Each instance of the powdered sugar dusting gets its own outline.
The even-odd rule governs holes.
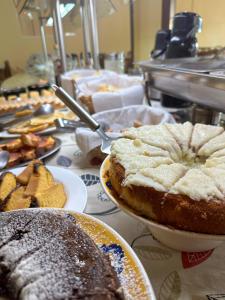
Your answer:
[[[29,210],[29,218],[33,214],[33,219],[24,226],[20,226],[18,231],[13,230],[14,238],[12,235],[11,224],[9,228],[12,238],[0,248],[0,273],[8,272],[7,279],[13,294],[20,299],[67,299],[76,295],[81,298],[87,295],[105,295],[111,297],[107,299],[120,299],[116,292],[118,285],[109,263],[96,246],[77,225],[75,226],[73,217],[60,210],[38,210]],[[7,225],[3,225],[10,213],[4,213],[4,217],[0,217],[0,237],[3,232],[7,233]],[[23,211],[18,211],[15,215],[24,217]]]

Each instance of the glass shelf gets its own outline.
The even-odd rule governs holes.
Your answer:
[[[46,27],[46,34],[52,34],[52,30],[47,27],[52,27],[53,23],[52,14],[52,9],[53,1],[49,0],[14,0],[14,4],[16,8],[18,13],[23,35],[35,36],[40,34],[39,25],[39,18],[42,18],[47,26]],[[63,24],[65,27],[65,35],[69,35],[69,33],[72,33],[79,28],[81,28],[80,7],[80,0],[75,1],[73,0],[61,0],[60,3],[62,7],[62,11],[61,14],[63,18]],[[96,0],[96,6],[97,18],[101,18],[105,16],[110,15],[116,12],[117,10],[116,6],[113,4],[112,0]],[[127,4],[127,0],[119,0],[122,4]],[[70,9],[68,10],[69,5]]]

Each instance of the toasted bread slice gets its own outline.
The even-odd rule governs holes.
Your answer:
[[[53,185],[46,190],[40,193],[37,193],[35,197],[36,198],[37,206],[42,207],[46,207],[63,208],[66,202],[67,198],[64,188],[63,184],[59,183],[57,183]]]
[[[27,131],[30,133],[41,131],[42,131],[48,128],[49,126],[49,124],[42,124],[40,125],[34,126],[30,126],[29,130]]]
[[[33,173],[30,178],[27,186],[25,192],[26,195],[35,196],[36,194],[48,189],[48,188],[54,184],[54,179],[52,175],[48,169],[43,165],[34,165],[34,168]]]
[[[24,127],[19,127],[21,126],[16,127],[12,127],[8,129],[8,132],[14,134],[25,134],[41,131],[49,127],[49,124],[40,124],[42,125],[32,126],[28,125],[24,125]]]
[[[23,185],[12,192],[6,199],[6,203],[4,206],[3,211],[7,211],[19,209],[29,208],[31,203],[31,196],[27,196],[24,194],[25,190],[25,188]]]
[[[11,192],[15,189],[17,184],[16,181],[16,176],[14,174],[7,172],[5,173],[3,173],[0,177],[0,204],[2,204],[2,203]]]
[[[29,127],[18,128],[16,127],[12,127],[6,130],[8,131],[8,132],[12,134],[25,134],[29,133]]]

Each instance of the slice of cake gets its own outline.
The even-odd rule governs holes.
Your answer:
[[[13,174],[9,172],[5,172],[7,173],[3,173],[0,177],[0,205],[4,202],[5,198],[15,189],[17,184],[16,181],[16,176]]]
[[[149,145],[160,148],[164,150],[169,152],[171,157],[174,161],[178,161],[180,157],[182,157],[181,149],[175,139],[169,131],[164,125],[147,125],[137,128],[132,127],[123,132],[123,136],[127,138],[134,139],[139,139],[143,142]]]
[[[191,148],[195,150],[193,151],[196,151],[213,138],[219,135],[224,131],[222,127],[208,125],[202,124],[195,124],[192,136],[191,143]]]
[[[186,153],[188,152],[192,134],[193,129],[193,125],[189,122],[185,122],[184,124],[165,124],[165,125],[180,146],[183,152]]]
[[[111,153],[112,155],[120,153],[121,154],[127,153],[127,155],[138,154],[136,155],[155,156],[162,156],[171,158],[170,157],[169,152],[160,148],[149,145],[144,143],[139,139],[131,140],[133,139],[120,138],[117,142],[113,141],[112,144],[111,149]]]
[[[33,174],[34,170],[34,165],[38,165],[42,164],[42,162],[38,160],[35,160],[31,162],[17,177],[17,181],[21,184],[23,185],[27,185],[32,174]]]
[[[225,148],[225,132],[211,139],[200,148],[197,154],[200,156],[208,157],[209,156],[215,152],[221,150]]]
[[[29,208],[31,203],[31,197],[24,194],[25,190],[25,188],[26,187],[22,186],[18,188],[11,193],[9,195],[6,199],[6,202],[4,206],[3,211],[17,210],[18,209]]]
[[[44,192],[38,193],[36,194],[33,200],[33,205],[36,200],[37,207],[49,207],[60,208],[64,207],[65,204],[67,199],[63,184],[59,183],[53,185],[46,190],[42,191]]]
[[[42,192],[46,190],[52,185],[54,184],[54,179],[52,175],[47,168],[43,165],[36,165],[35,163],[34,167],[34,171],[30,178],[27,186],[25,192],[26,195],[34,196],[37,194]]]

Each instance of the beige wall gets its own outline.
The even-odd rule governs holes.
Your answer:
[[[150,51],[154,48],[155,36],[156,32],[160,29],[161,23],[161,12],[162,0],[136,0],[135,5],[135,57],[136,61],[148,59]]]
[[[113,52],[128,51],[130,47],[130,38],[129,15],[129,6],[122,4],[122,0],[113,0],[113,3],[117,9],[117,10],[114,14],[98,19],[98,23],[99,43],[100,52]],[[66,37],[65,39],[66,49],[69,53],[74,52],[80,53],[79,52],[83,51],[83,43],[82,32],[81,28],[75,29],[75,37]],[[73,28],[71,25],[65,24],[65,29],[71,30],[71,28],[73,32]]]
[[[225,46],[225,0],[176,0],[177,4],[176,11],[193,11],[198,13],[203,19],[203,27],[202,32],[198,34],[199,47],[204,47],[211,46],[209,47],[220,46]]]
[[[16,15],[16,11],[11,0],[0,0],[0,34],[1,38],[0,59],[0,64],[2,64],[4,60],[8,59],[14,70],[24,68],[27,58],[33,53],[38,53],[42,51],[41,41],[39,36],[35,37],[28,36],[24,36],[21,31],[20,25]],[[129,11],[128,6],[122,5],[120,0],[113,0],[113,2],[117,8],[117,12],[109,16],[102,18],[98,20],[100,52],[124,51],[128,51],[130,47],[129,18]],[[81,27],[75,30],[76,35],[71,37],[65,37],[65,41],[66,51],[69,53],[73,52],[78,53],[83,50],[82,32]],[[47,34],[47,41],[48,51],[52,54],[54,44],[52,35]]]
[[[0,63],[7,59],[9,60],[11,65],[15,68],[24,67],[25,62],[30,53],[36,52],[41,50],[41,44],[39,38],[27,37],[22,37],[18,21],[16,17],[16,13],[15,9],[11,0],[0,0],[0,35],[1,39],[0,48]]]
[[[35,37],[22,35],[20,25],[16,16],[16,11],[11,0],[0,0],[0,34],[1,38],[0,57],[0,65],[4,60],[8,59],[14,69],[23,68],[28,57],[33,53],[38,53],[42,51],[40,36]],[[176,11],[194,11],[200,14],[203,18],[203,31],[198,36],[199,46],[212,46],[225,45],[224,39],[225,37],[225,19],[224,15],[225,9],[225,0],[176,0]],[[147,59],[154,46],[155,34],[160,29],[162,0],[136,0],[134,5],[135,11],[134,20],[135,18],[135,57],[136,61]],[[117,8],[117,12],[109,16],[102,18],[98,20],[100,52],[124,51],[128,51],[130,47],[129,10],[128,6],[122,4],[122,0],[112,0]],[[76,35],[71,37],[65,37],[66,50],[68,53],[75,52],[79,53],[83,50],[82,33],[81,28],[75,29]],[[48,51],[52,53],[54,44],[52,35],[47,35]]]
[[[1,38],[0,59],[0,65],[4,60],[8,59],[14,70],[25,68],[25,63],[28,57],[33,53],[40,53],[42,50],[41,41],[39,36],[35,37],[23,35],[21,29],[12,0],[0,0],[0,34]],[[147,59],[154,45],[155,33],[160,28],[160,22],[161,0],[136,0],[135,5],[135,56],[136,60]],[[130,42],[129,9],[128,5],[124,5],[122,0],[112,0],[117,10],[115,13],[109,16],[102,18],[98,20],[100,52],[127,51],[130,49]],[[67,53],[75,52],[79,54],[83,49],[82,34],[81,27],[75,30],[76,35],[71,37],[65,37],[65,44]],[[47,34],[47,41],[48,51],[52,53],[54,45],[52,34]]]
[[[161,19],[161,10],[162,0],[136,0],[134,5],[135,49],[135,58],[137,61],[147,59],[151,50],[153,49],[156,32],[160,29]],[[106,17],[101,18],[98,20],[99,40],[100,52],[128,51],[130,48],[130,28],[129,9],[128,5],[123,5],[121,0],[113,0],[113,3],[117,9],[115,13]],[[66,48],[68,52],[73,52],[77,50],[77,52],[82,51],[82,33],[81,29],[76,29],[76,36],[72,38],[66,38]]]

